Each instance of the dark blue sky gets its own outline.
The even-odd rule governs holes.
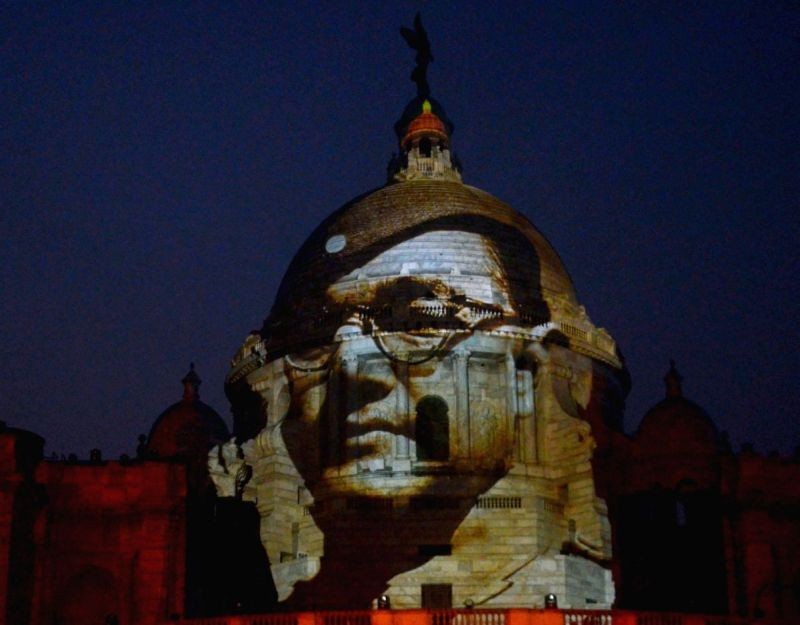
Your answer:
[[[86,454],[94,446],[111,456],[134,451],[136,438],[181,393],[180,379],[193,359],[203,380],[202,398],[230,419],[222,388],[230,358],[250,329],[260,327],[288,261],[315,225],[348,199],[383,183],[386,163],[395,147],[392,125],[415,92],[409,78],[414,55],[397,32],[421,8],[436,59],[428,74],[433,91],[455,124],[454,148],[463,163],[465,181],[493,193],[527,215],[559,250],[593,322],[609,330],[626,355],[633,382],[625,421],[632,432],[647,408],[663,397],[662,377],[672,357],[683,374],[685,394],[702,405],[736,444],[753,439],[761,452],[800,445],[800,289],[798,285],[800,232],[800,5],[788,2],[628,2],[572,3],[399,2],[321,3],[296,1],[281,3],[4,3],[0,9],[0,354],[0,419],[46,436],[47,451]]]

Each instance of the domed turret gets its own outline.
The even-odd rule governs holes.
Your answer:
[[[205,459],[210,448],[219,443],[227,441],[229,437],[228,427],[215,410],[199,400],[199,388],[201,381],[194,368],[194,363],[191,363],[189,371],[181,381],[184,389],[181,401],[174,403],[157,418],[151,429],[147,442],[146,450],[148,455],[160,458],[201,458]]]
[[[642,447],[647,449],[649,453],[660,455],[672,454],[689,455],[695,453],[716,454],[718,434],[715,425],[706,412],[697,404],[683,396],[682,387],[682,377],[675,367],[675,362],[670,360],[670,368],[664,378],[666,393],[665,399],[653,406],[643,417],[636,436]]]
[[[636,470],[631,472],[630,478],[632,487],[644,490],[655,486],[676,489],[682,484],[690,483],[694,489],[710,488],[719,482],[720,476],[717,429],[708,414],[699,405],[683,396],[681,384],[682,378],[672,360],[665,378],[666,396],[645,414],[634,437],[636,444],[634,448]]]

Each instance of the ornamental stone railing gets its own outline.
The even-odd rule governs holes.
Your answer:
[[[607,610],[537,609],[481,609],[428,610],[424,609],[407,610],[327,611],[254,615],[241,615],[203,619],[190,619],[165,621],[162,625],[173,625],[178,622],[187,625],[792,625],[789,621],[780,619],[765,619],[716,615],[641,612],[637,611]]]

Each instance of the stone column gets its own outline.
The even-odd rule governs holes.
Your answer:
[[[451,427],[451,434],[455,431],[458,452],[457,456],[463,458],[469,458],[471,454],[469,399],[468,361],[471,352],[467,348],[459,347],[452,352],[454,367],[455,394],[456,398],[455,407],[455,427]]]
[[[519,447],[522,461],[529,464],[538,462],[535,405],[533,375],[531,371],[523,369],[516,372],[516,382],[518,402],[518,413],[520,442]]]
[[[409,367],[406,353],[398,354],[399,361],[396,365],[396,384],[395,388],[396,398],[396,408],[395,421],[399,432],[395,437],[396,444],[394,451],[395,456],[392,466],[394,471],[406,472],[410,470],[409,417],[409,399],[408,395],[409,373]]]
[[[516,368],[514,356],[509,351],[505,358],[505,379],[507,403],[506,417],[504,422],[508,432],[506,440],[511,442],[512,448],[512,457],[514,461],[521,461],[520,448],[520,437],[518,417],[516,380]]]
[[[342,444],[340,410],[340,394],[339,390],[340,382],[340,363],[333,359],[329,374],[327,388],[327,436],[326,434],[327,447],[325,455],[325,464],[329,467],[337,467],[341,462],[341,455],[340,453]]]

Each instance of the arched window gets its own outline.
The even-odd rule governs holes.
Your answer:
[[[431,157],[432,147],[431,140],[427,138],[423,138],[419,143],[419,151],[422,156],[427,157]]]
[[[416,415],[415,432],[417,455],[417,460],[444,461],[449,460],[449,420],[447,403],[439,396],[429,395],[420,399],[416,407]]]
[[[686,506],[684,502],[679,498],[675,500],[675,520],[677,527],[682,528],[687,526],[687,515]]]
[[[120,613],[118,599],[118,586],[115,578],[108,570],[97,567],[88,567],[68,580],[61,590],[61,599],[57,602],[56,615],[56,620],[59,624],[68,625],[103,625],[103,623],[113,623]]]

